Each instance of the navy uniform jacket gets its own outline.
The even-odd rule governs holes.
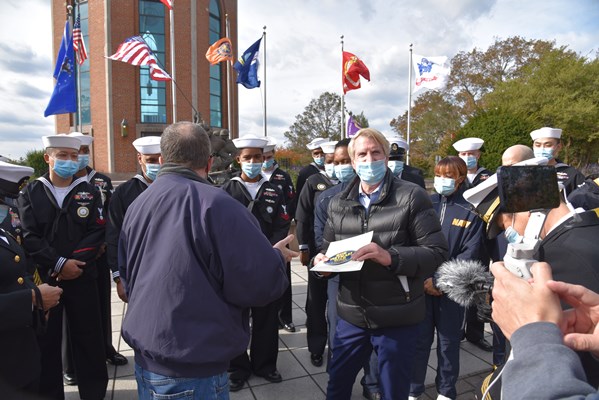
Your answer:
[[[95,261],[100,245],[104,242],[105,230],[105,218],[100,196],[96,189],[83,177],[73,180],[61,207],[56,203],[54,186],[50,183],[48,173],[25,186],[18,199],[18,207],[24,234],[23,244],[25,249],[37,265],[41,278],[45,282],[49,281],[50,274],[62,266],[70,257],[87,263],[83,268],[83,275],[78,279],[96,278]]]
[[[577,170],[577,169],[556,159],[557,163],[555,166],[556,169],[558,182],[563,184],[565,190],[566,195],[569,195],[581,185],[584,183],[585,179],[584,175]]]
[[[262,177],[261,184],[255,199],[252,198],[240,177],[234,177],[223,185],[222,189],[228,193],[242,204],[252,213],[259,223],[262,231],[272,245],[286,237],[289,231],[290,221],[289,216],[285,210],[285,201],[283,193],[274,185]]]
[[[484,223],[473,210],[472,205],[463,198],[463,192],[468,186],[462,183],[454,193],[447,197],[436,193],[431,196],[431,201],[435,210],[439,217],[443,233],[448,241],[449,247],[449,259],[474,260],[480,260],[484,253]]]
[[[298,198],[298,202],[296,212],[296,236],[301,249],[307,246],[311,258],[316,254],[317,249],[314,234],[314,213],[318,195],[335,184],[323,173],[319,173],[309,177],[306,182]]]
[[[476,173],[475,177],[471,183],[471,187],[475,187],[476,186],[487,179],[491,176],[493,175],[493,173],[485,168],[484,167],[480,167],[476,172]]]
[[[299,171],[296,183],[296,192],[298,196],[300,195],[304,185],[308,178],[313,175],[320,173],[323,169],[319,167],[313,162],[308,165],[304,167]]]
[[[108,207],[113,191],[114,193],[114,188],[112,184],[111,179],[107,176],[103,174],[96,171],[89,166],[86,167],[87,175],[87,181],[96,187],[100,193],[104,209],[108,211]]]
[[[18,388],[24,387],[39,379],[39,375],[41,371],[40,360],[40,353],[35,332],[36,324],[43,317],[43,311],[36,309],[32,311],[32,297],[31,290],[34,285],[26,269],[26,258],[24,250],[6,231],[0,228],[0,315],[2,319],[0,326],[0,352],[2,356],[2,363],[0,363],[0,379]]]
[[[284,196],[285,202],[286,210],[292,220],[295,215],[296,198],[296,194],[291,177],[288,173],[277,166],[274,170],[270,177],[269,181],[280,189]]]
[[[599,249],[596,244],[599,236],[599,209],[575,214],[552,230],[541,242],[540,246],[534,258],[539,261],[550,263],[554,280],[561,281],[577,285],[581,285],[595,292],[599,292]],[[588,353],[579,353],[589,382],[596,388],[599,384],[599,362]]]
[[[581,207],[587,210],[591,210],[599,207],[599,178],[594,180],[590,179],[585,180],[585,182],[571,193],[568,196],[568,201],[575,207]]]
[[[404,165],[404,169],[399,177],[404,180],[414,183],[418,185],[424,189],[426,189],[424,179],[422,175],[405,170],[405,166]],[[417,170],[416,168],[412,168],[413,170]]]
[[[0,228],[4,229],[8,233],[16,240],[19,245],[21,245],[23,239],[22,234],[23,234],[22,230],[21,223],[17,208],[8,205],[8,213],[4,220],[0,222]]]
[[[110,198],[110,204],[108,208],[108,218],[106,230],[106,236],[108,264],[114,276],[118,276],[118,241],[127,209],[140,194],[148,188],[148,182],[144,179],[142,175],[138,174],[126,182],[118,186]]]

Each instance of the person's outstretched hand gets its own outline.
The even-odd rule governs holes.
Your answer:
[[[286,237],[277,243],[272,247],[278,249],[282,254],[287,262],[289,262],[292,258],[296,257],[300,254],[299,253],[288,248],[287,245],[293,241],[294,237],[295,236],[290,234]]]

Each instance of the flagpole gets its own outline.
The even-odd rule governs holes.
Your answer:
[[[346,94],[342,93],[341,97],[341,129],[340,136],[341,140],[345,138],[346,136],[345,126],[344,103],[344,99],[345,95]],[[343,92],[343,81],[344,67],[343,62],[344,40],[344,35],[341,35],[340,39],[341,39],[342,61],[342,92]]]
[[[263,109],[264,107],[263,113],[264,135],[266,138],[267,134],[267,88],[266,81],[267,83],[266,74],[266,26],[264,26],[263,29],[263,84],[264,94]]]
[[[406,152],[406,164],[409,164],[409,158],[410,136],[410,129],[411,113],[412,91],[412,48],[413,44],[410,44],[409,49],[409,83],[408,100],[407,123],[407,135],[406,140],[408,145],[408,149]]]
[[[230,80],[231,72],[231,62],[226,62],[227,92],[227,106],[228,122],[229,138],[237,137],[232,134],[232,122],[231,99],[231,78]],[[230,39],[230,31],[229,18],[228,14],[226,14],[226,37]]]
[[[173,123],[177,122],[177,113],[176,90],[176,86],[175,84],[176,80],[175,57],[175,40],[174,17],[174,0],[172,0],[173,6],[169,9],[170,36],[171,70],[171,78],[172,76],[171,84],[172,106],[172,110],[173,118],[172,116]]]
[[[77,70],[77,131],[82,132],[81,109],[81,66],[78,62],[75,62]],[[76,7],[76,14],[80,16],[80,3],[78,0],[74,0]],[[74,23],[75,15],[73,15],[73,27]],[[71,32],[71,40],[73,40],[73,36]],[[76,56],[74,60],[76,61]]]

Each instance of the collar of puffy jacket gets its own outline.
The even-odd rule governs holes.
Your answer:
[[[359,186],[361,182],[358,176],[352,182],[348,184],[346,188],[342,191],[341,198],[346,202],[355,202],[357,205],[362,206],[359,202]],[[381,203],[387,196],[392,183],[395,177],[388,168],[380,187],[380,194],[377,200],[371,203],[371,205]]]

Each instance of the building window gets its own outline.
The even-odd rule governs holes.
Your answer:
[[[139,12],[140,20],[139,24],[140,36],[145,40],[157,59],[160,66],[164,69],[165,63],[165,11],[166,7],[158,0],[139,0]],[[149,67],[140,67],[140,96],[141,118],[142,123],[167,123],[166,108],[166,82],[162,81],[155,81],[150,79],[149,71]]]
[[[223,63],[218,63],[220,64],[210,66],[210,125],[214,127],[222,127],[222,87],[221,70]],[[209,34],[210,46],[221,38],[221,19],[220,8],[217,0],[210,0],[209,11]]]
[[[90,63],[88,58],[82,66],[75,62],[76,68],[78,68],[78,78],[80,102],[80,108],[81,122],[78,121],[79,115],[77,113],[75,118],[78,126],[91,124],[90,87]],[[88,2],[81,2],[79,6],[81,29],[86,48],[89,55],[89,35]]]

